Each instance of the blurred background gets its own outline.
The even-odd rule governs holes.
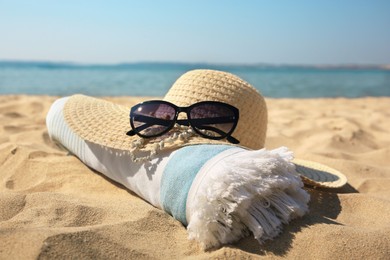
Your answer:
[[[178,77],[188,70],[200,68],[223,70],[236,74],[253,85],[266,97],[290,97],[294,98],[335,97],[390,96],[390,1],[382,0],[369,1],[353,0],[306,1],[302,0],[292,1],[283,0],[277,1],[130,1],[74,0],[60,1],[38,0],[0,0],[0,94],[26,94],[67,95],[78,93],[97,96],[163,96]]]

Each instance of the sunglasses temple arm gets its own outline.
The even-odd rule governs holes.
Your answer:
[[[171,122],[172,121],[163,119],[141,115],[136,115],[135,117],[134,115],[134,120],[142,122],[146,123],[145,124],[134,129],[137,131],[141,131],[153,125],[170,126]],[[223,123],[229,123],[234,122],[234,118],[230,117],[219,117],[215,118],[207,118],[191,119],[191,123],[192,122],[196,125],[210,124]],[[181,125],[189,126],[189,123],[187,119],[178,119],[177,122],[180,126]]]
[[[235,138],[234,137],[229,135],[228,137],[227,135],[227,139],[230,143],[234,144],[238,144],[241,142]]]
[[[236,144],[240,143],[238,142],[240,141],[230,135],[228,135],[223,131],[217,128],[216,128],[209,126],[202,126],[204,127],[200,127],[200,129],[205,130],[213,131],[221,135],[222,136],[226,136],[226,139],[231,143]]]
[[[171,124],[170,121],[162,119],[151,117],[141,115],[137,115],[133,117],[137,121],[143,122],[146,123],[142,125],[131,130],[126,133],[127,135],[132,136],[141,131],[151,126],[156,125],[168,126]]]
[[[180,125],[189,126],[189,123],[187,119],[178,119],[177,118],[176,123]]]
[[[127,132],[126,135],[131,136],[133,136],[137,133],[133,130],[131,130]]]

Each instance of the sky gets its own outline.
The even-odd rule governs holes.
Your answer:
[[[290,64],[390,64],[390,0],[280,0],[276,1],[200,0],[177,1],[161,0],[128,1],[114,0],[0,0],[0,60],[54,61],[84,63],[114,63],[155,61],[160,62],[193,62],[250,64],[257,63]]]

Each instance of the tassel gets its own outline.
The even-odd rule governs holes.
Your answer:
[[[190,239],[198,240],[205,249],[219,246],[223,244],[232,243],[251,234],[261,243],[267,239],[271,239],[280,234],[283,224],[287,224],[291,219],[302,216],[308,211],[309,194],[302,189],[303,184],[292,162],[292,152],[284,147],[269,151],[265,149],[254,151],[246,150],[224,158],[213,165],[208,171],[199,186],[193,200],[189,204],[190,220],[187,227]]]

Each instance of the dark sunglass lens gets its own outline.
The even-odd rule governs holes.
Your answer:
[[[238,119],[233,111],[230,107],[221,105],[219,104],[207,103],[205,104],[200,104],[192,108],[190,112],[191,122],[194,128],[195,128],[203,134],[210,137],[219,138],[226,137],[233,129]]]
[[[157,136],[165,131],[169,128],[174,124],[175,109],[167,104],[161,103],[147,103],[140,105],[133,110],[131,118],[135,131],[140,134],[147,137]]]

